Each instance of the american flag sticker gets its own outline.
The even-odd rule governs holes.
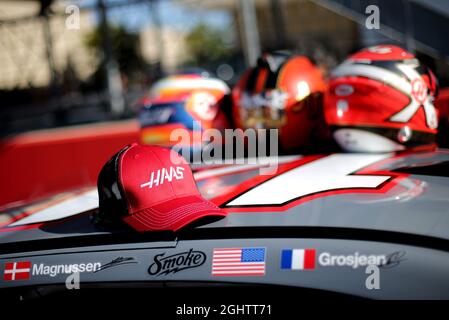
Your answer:
[[[3,276],[4,281],[26,280],[30,279],[31,266],[31,262],[30,262],[24,261],[26,262],[9,262],[5,264],[4,274],[4,278]]]
[[[286,249],[281,251],[281,269],[300,270],[311,270],[315,269],[315,263],[316,249]]]
[[[265,264],[266,258],[265,256],[266,248],[215,248],[213,252],[212,267],[212,276],[265,276]]]

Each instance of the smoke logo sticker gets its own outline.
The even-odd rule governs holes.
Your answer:
[[[171,273],[174,274],[184,270],[198,267],[204,264],[206,260],[206,254],[200,251],[194,251],[192,248],[188,251],[179,253],[168,256],[164,253],[158,254],[153,257],[154,262],[148,267],[148,273],[153,276],[167,275]]]

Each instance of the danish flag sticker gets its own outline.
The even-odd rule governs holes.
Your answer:
[[[31,262],[27,261],[22,261],[24,262],[7,262],[5,265],[4,274],[4,278],[3,276],[4,281],[26,280],[30,279],[31,266]]]

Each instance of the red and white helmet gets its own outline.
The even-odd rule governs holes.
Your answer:
[[[285,150],[289,150],[304,146],[312,143],[312,135],[319,135],[325,126],[324,119],[322,115],[322,99],[325,89],[325,83],[321,71],[305,56],[292,55],[286,52],[276,52],[264,55],[258,60],[257,66],[246,71],[232,90],[233,108],[233,116],[235,127],[243,129],[252,128],[256,129],[265,128],[269,129],[274,128],[279,130],[279,139],[281,147]]]
[[[403,150],[407,148],[433,144],[437,133],[438,117],[433,102],[438,90],[437,80],[431,70],[426,67],[412,54],[399,47],[391,45],[379,45],[364,49],[351,56],[341,64],[332,72],[325,98],[325,114],[326,120],[333,130],[334,138],[344,150],[352,152],[386,152]]]

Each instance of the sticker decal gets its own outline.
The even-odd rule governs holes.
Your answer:
[[[343,266],[348,267],[355,269],[359,267],[365,267],[369,265],[381,266],[387,263],[387,255],[366,255],[357,253],[344,255],[342,254],[338,255],[332,254],[328,252],[324,252],[319,255],[318,259],[319,265],[324,267],[331,266],[335,266],[339,267]]]
[[[150,265],[148,269],[148,273],[153,276],[167,275],[171,273],[174,274],[184,270],[199,267],[205,263],[206,259],[206,254],[201,251],[195,251],[191,248],[189,251],[178,253],[172,255],[166,256],[166,252],[159,254],[155,255],[153,259],[154,262]]]
[[[357,252],[349,254],[335,254],[328,252],[322,252],[317,254],[316,249],[282,249],[281,252],[280,269],[285,270],[301,271],[304,270],[315,270],[317,265],[323,267],[349,267],[353,269],[356,269],[360,267],[366,267],[370,265],[374,265],[378,267],[387,268],[398,266],[402,261],[407,260],[403,257],[407,254],[403,251],[394,252],[390,254],[364,254]]]
[[[266,248],[215,248],[213,252],[212,271],[212,276],[264,276],[265,272],[266,256],[265,258]]]
[[[81,273],[88,273],[98,271],[101,267],[101,262],[96,262],[92,263],[90,262],[88,263],[63,264],[55,265],[48,265],[43,263],[37,264],[33,264],[32,269],[32,275],[35,276],[43,275],[47,276],[54,277],[61,274],[71,274],[76,272]]]
[[[3,276],[4,281],[26,280],[28,280],[30,277],[31,266],[31,262],[27,261],[24,261],[20,262],[8,262],[5,264],[4,277]]]
[[[139,262],[133,257],[119,257],[112,260],[112,261],[101,266],[98,270],[94,271],[94,273],[96,273],[104,270],[107,269],[123,265],[132,264],[136,264]]]
[[[46,276],[55,277],[61,274],[71,274],[76,272],[81,273],[92,273],[98,271],[101,267],[101,262],[96,262],[67,264],[63,264],[53,265],[42,263],[32,263],[28,261],[23,262],[9,262],[5,263],[4,278],[5,281],[23,280],[28,280],[32,276]]]
[[[298,270],[311,270],[315,269],[315,263],[316,249],[285,249],[287,250],[282,250],[281,255],[281,269]]]

